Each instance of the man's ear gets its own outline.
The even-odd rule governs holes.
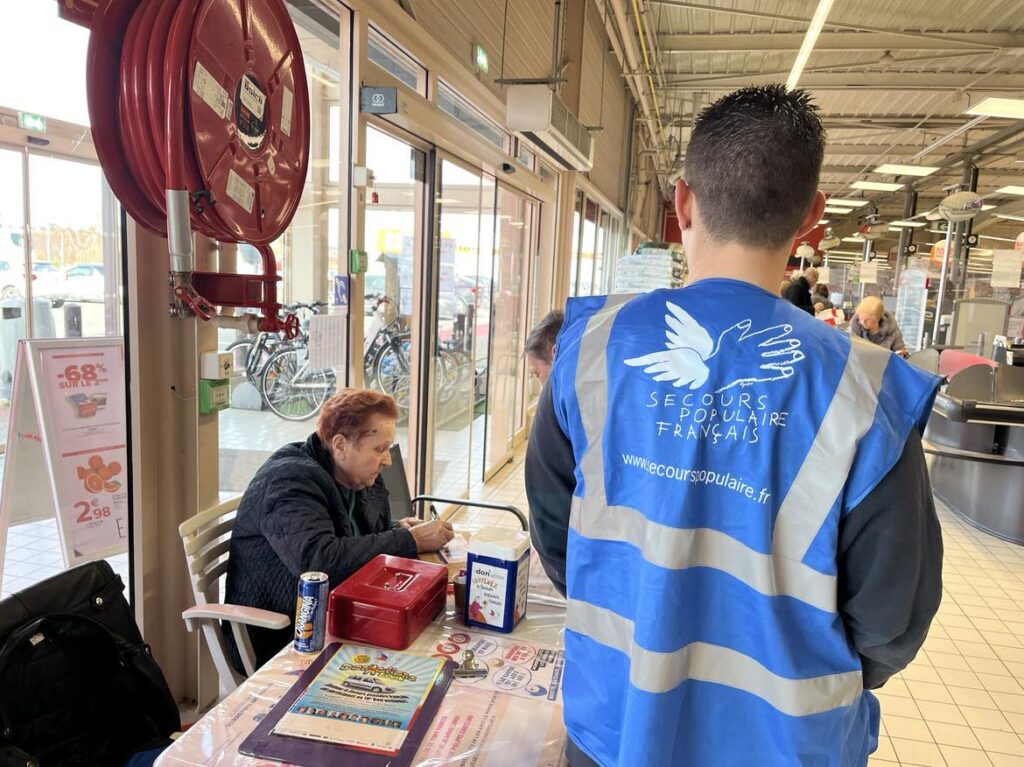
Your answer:
[[[680,229],[685,230],[690,228],[692,224],[693,212],[693,196],[692,191],[688,185],[682,178],[677,181],[675,192],[675,208]]]
[[[816,227],[823,216],[826,200],[824,193],[819,190],[817,192],[796,236],[794,239],[798,240],[803,237]]]

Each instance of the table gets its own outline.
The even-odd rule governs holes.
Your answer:
[[[445,655],[463,663],[463,650],[472,649],[476,660],[486,662],[489,672],[483,680],[454,680],[415,759],[416,767],[565,767],[562,751],[565,738],[560,690],[565,604],[549,584],[534,556],[527,615],[511,635],[466,628],[456,616],[451,595],[444,612],[427,627],[408,652]],[[174,742],[156,761],[157,767],[277,766],[281,763],[244,756],[236,748],[316,657],[295,652],[291,643]]]

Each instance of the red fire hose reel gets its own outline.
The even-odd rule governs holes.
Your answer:
[[[297,333],[297,318],[278,319],[276,262],[269,244],[283,233],[296,211],[306,176],[309,152],[309,103],[304,67],[297,35],[282,0],[104,0],[92,16],[87,67],[88,101],[94,141],[103,170],[116,196],[137,223],[168,239],[177,312],[211,318],[215,305],[261,308],[260,330]],[[191,230],[225,243],[252,243],[262,255],[263,275],[194,272]]]

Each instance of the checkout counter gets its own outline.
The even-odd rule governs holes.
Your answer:
[[[971,355],[971,363],[955,372],[937,396],[924,438],[924,448],[927,456],[933,490],[956,514],[975,527],[1012,542],[1024,545],[1024,368]]]

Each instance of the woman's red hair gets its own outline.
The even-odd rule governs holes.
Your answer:
[[[397,421],[399,414],[399,409],[394,399],[390,396],[381,392],[367,389],[345,388],[325,402],[317,420],[317,433],[322,444],[327,446],[337,434],[341,434],[350,440],[357,441],[371,432],[367,427],[374,416],[379,416]]]

